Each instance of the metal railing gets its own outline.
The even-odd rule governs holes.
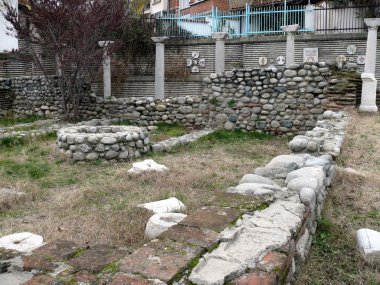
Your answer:
[[[366,30],[363,20],[360,16],[364,14],[367,6],[337,8],[325,7],[318,7],[311,5],[306,6],[302,5],[281,6],[254,8],[247,4],[245,9],[230,11],[220,11],[216,8],[212,8],[211,11],[194,14],[190,13],[186,14],[180,11],[174,13],[170,13],[156,18],[156,35],[163,36],[185,38],[208,37],[214,32],[227,32],[230,37],[241,37],[261,35],[272,35],[283,34],[281,26],[296,24],[300,25],[299,33],[344,33],[364,31]]]

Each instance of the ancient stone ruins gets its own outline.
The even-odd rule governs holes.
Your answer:
[[[334,159],[338,157],[342,146],[347,119],[344,113],[325,111],[316,127],[301,136],[296,136],[289,144],[292,154],[281,155],[274,158],[265,166],[257,168],[254,173],[243,174],[239,184],[225,190],[223,194],[210,202],[210,206],[185,215],[186,207],[182,202],[175,198],[139,205],[150,210],[153,215],[146,225],[146,234],[153,240],[146,245],[131,252],[109,245],[96,246],[89,248],[67,241],[56,241],[44,244],[41,237],[26,232],[19,236],[14,235],[0,239],[2,267],[4,273],[0,274],[6,285],[15,282],[28,282],[24,284],[57,284],[62,281],[91,283],[101,276],[102,280],[108,284],[127,284],[136,282],[143,284],[173,282],[184,284],[190,281],[196,284],[223,284],[230,281],[240,284],[246,280],[260,280],[269,284],[292,282],[307,257],[328,190],[336,170]],[[61,129],[59,134],[61,145],[64,141],[71,146],[81,148],[82,143],[91,145],[93,139],[100,143],[107,138],[102,144],[116,150],[117,136],[123,138],[139,131],[135,128],[81,127]],[[113,264],[118,264],[117,270],[107,275],[101,273],[103,269]],[[136,136],[135,140],[143,140],[141,136]],[[84,251],[76,258],[78,250]],[[106,143],[112,139],[112,144]]]

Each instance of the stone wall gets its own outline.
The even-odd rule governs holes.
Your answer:
[[[36,115],[50,117],[58,117],[62,113],[61,100],[61,93],[58,87],[57,81],[54,76],[47,79],[43,76],[26,76],[22,77],[3,79],[0,78],[0,90],[9,90],[14,94],[7,100],[11,101],[12,108],[4,108],[7,104],[0,104],[0,115],[5,112],[9,111],[19,116],[32,115]]]
[[[237,129],[246,131],[259,130],[274,134],[293,134],[305,131],[314,127],[317,120],[324,111],[324,105],[328,103],[326,96],[329,85],[330,68],[324,63],[313,64],[293,65],[288,68],[279,67],[248,69],[237,69],[218,74],[212,74],[203,80],[203,92],[199,94],[156,100],[150,97],[144,98],[107,98],[97,97],[93,94],[85,97],[79,109],[82,119],[115,118],[121,118],[130,120],[141,126],[155,125],[160,122],[169,123],[178,123],[198,128],[211,127],[223,127],[228,130]],[[38,76],[20,78],[9,80],[0,80],[0,86],[9,85],[14,93],[14,99],[11,111],[19,116],[28,115],[43,115],[49,117],[58,117],[62,112],[60,91],[57,87],[57,83],[54,77],[47,80]]]
[[[254,129],[261,130],[274,134],[295,133],[313,128],[317,120],[324,111],[324,105],[328,103],[326,95],[330,70],[325,63],[313,64],[293,65],[286,69],[282,67],[277,68],[253,69],[243,69],[225,72],[224,74],[214,74],[204,79],[206,85],[201,96],[208,96],[210,109],[210,124],[217,127],[224,126],[227,130],[238,129],[250,131]]]

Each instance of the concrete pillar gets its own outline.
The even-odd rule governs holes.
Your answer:
[[[376,105],[376,99],[377,81],[375,78],[376,51],[377,47],[377,31],[380,24],[380,18],[368,18],[364,20],[368,28],[368,32],[366,52],[366,56],[364,72],[361,77],[363,82],[362,89],[361,104],[358,111],[365,112],[374,113],[378,111],[378,107]]]
[[[165,52],[164,46],[164,42],[169,38],[167,37],[152,37],[151,39],[155,42],[156,46],[155,70],[155,99],[164,99],[165,93],[165,87],[164,89],[165,81],[165,69],[164,50]]]
[[[112,97],[111,92],[111,59],[109,51],[109,46],[115,42],[111,41],[99,41],[98,43],[100,47],[104,48],[103,61],[103,86],[104,90],[103,94],[104,98]]]
[[[216,40],[215,45],[215,73],[220,73],[225,71],[225,40],[228,36],[228,32],[214,32],[216,33],[212,33],[212,38]]]
[[[293,25],[283,26],[280,28],[285,32],[287,36],[286,51],[286,67],[288,67],[293,64],[295,63],[294,58],[294,48],[295,50],[294,41],[294,37],[295,33],[299,30],[299,25],[297,24]]]

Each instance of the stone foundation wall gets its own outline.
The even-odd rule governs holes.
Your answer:
[[[0,104],[0,116],[7,112],[11,112],[18,116],[32,115],[36,115],[50,117],[58,117],[62,114],[61,99],[61,93],[56,80],[54,76],[47,79],[43,76],[23,76],[25,77],[20,77],[5,79],[0,79],[0,90],[10,90],[13,94],[13,96],[9,98],[7,103],[11,105],[11,108],[4,108],[6,104]]]
[[[330,70],[324,62],[316,64],[295,64],[286,69],[282,67],[277,68],[253,69],[243,69],[232,71],[228,71],[223,74],[214,74],[204,79],[206,86],[203,91],[202,96],[208,96],[210,104],[210,122],[216,126],[223,126],[229,130],[235,129],[250,130],[262,130],[274,134],[295,133],[313,128],[317,120],[324,111],[324,106],[329,102],[326,98],[328,78],[331,74]]]
[[[201,94],[169,98],[162,100],[155,100],[151,97],[143,98],[108,98],[96,97],[93,93],[84,98],[79,111],[83,120],[102,118],[121,118],[130,120],[140,126],[147,126],[159,123],[178,123],[197,128],[212,127],[223,127],[228,130],[236,129],[245,131],[260,130],[273,134],[296,134],[304,132],[313,128],[329,102],[326,95],[329,91],[331,70],[324,62],[315,64],[294,64],[288,68],[278,67],[247,69],[237,69],[218,74],[213,73],[203,80],[203,90]],[[21,116],[34,114],[50,117],[59,117],[62,112],[60,91],[57,87],[57,83],[54,77],[47,80],[42,77],[27,77],[0,81],[0,90],[4,84],[10,85],[14,95],[11,111],[16,115]]]

